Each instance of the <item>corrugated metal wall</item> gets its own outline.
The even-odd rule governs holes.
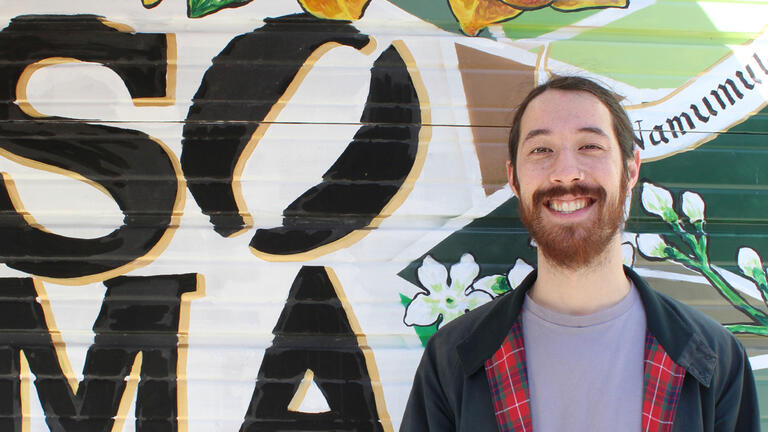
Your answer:
[[[599,80],[621,96],[635,126],[644,166],[626,227],[624,258],[657,289],[696,307],[728,326],[748,348],[763,403],[768,401],[768,313],[763,256],[768,256],[767,196],[768,167],[768,3],[652,0],[463,1],[457,0],[311,0],[264,2],[245,0],[44,1],[6,2],[0,10],[0,219],[0,429],[81,431],[390,430],[398,428],[414,371],[426,340],[441,324],[514,287],[535,263],[536,252],[517,216],[517,202],[505,182],[506,136],[513,109],[530,88],[550,77],[575,74]]]

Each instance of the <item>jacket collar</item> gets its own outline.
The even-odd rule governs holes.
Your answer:
[[[668,300],[651,289],[632,269],[625,267],[625,273],[632,281],[638,291],[646,313],[647,327],[671,358],[704,386],[709,387],[715,367],[716,359],[714,352],[700,333],[694,330],[688,319],[681,314]],[[490,308],[476,323],[467,337],[456,346],[464,373],[468,376],[484,367],[484,362],[498,350],[521,311],[526,294],[536,280],[537,272],[535,269],[517,288],[494,301]]]

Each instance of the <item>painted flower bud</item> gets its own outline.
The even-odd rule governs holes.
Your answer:
[[[738,252],[737,259],[738,266],[745,275],[750,276],[756,271],[762,271],[762,267],[761,258],[754,249],[747,247],[741,247]]]
[[[641,197],[641,201],[643,206],[647,211],[660,217],[667,222],[672,222],[677,220],[677,216],[673,209],[673,199],[671,193],[665,189],[646,182],[643,185]]]
[[[662,237],[657,234],[639,234],[637,238],[637,243],[638,249],[645,257],[662,258],[667,258],[665,251],[667,246]]]
[[[698,193],[687,191],[682,194],[682,209],[685,215],[689,218],[690,222],[702,221],[704,218],[705,204],[701,196]]]

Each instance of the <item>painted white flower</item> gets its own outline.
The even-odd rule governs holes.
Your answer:
[[[406,309],[404,323],[410,326],[428,326],[433,324],[442,316],[442,325],[492,299],[492,295],[485,291],[471,288],[472,283],[479,273],[479,267],[471,254],[465,253],[461,257],[459,262],[450,267],[450,286],[447,280],[448,275],[445,267],[427,254],[417,272],[419,281],[427,291],[416,295]]]
[[[667,257],[664,251],[667,246],[662,237],[657,234],[639,234],[637,238],[637,245],[640,252],[647,257],[660,258],[667,258]]]
[[[641,196],[641,201],[643,206],[647,211],[660,217],[667,222],[672,222],[677,220],[677,216],[673,209],[673,199],[671,193],[667,190],[647,182],[643,184]]]
[[[741,247],[738,252],[737,259],[738,266],[744,274],[750,277],[756,272],[763,272],[761,259],[757,252],[753,249],[748,247]]]
[[[486,292],[500,294],[508,290],[512,290],[517,288],[533,269],[533,267],[523,260],[518,258],[515,263],[506,276],[497,274],[484,277],[478,280],[473,284],[473,288],[479,289]]]
[[[691,191],[687,191],[682,194],[682,209],[685,215],[689,218],[690,222],[700,221],[704,219],[705,204],[701,196],[697,193]]]

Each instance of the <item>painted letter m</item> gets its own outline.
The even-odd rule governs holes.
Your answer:
[[[58,330],[50,327],[54,321],[45,317],[51,313],[42,284],[31,278],[0,278],[0,431],[22,431],[25,419],[23,414],[27,387],[21,377],[30,371],[35,377],[34,383],[50,431],[72,432],[111,431],[124,418],[136,389],[136,431],[178,431],[179,403],[177,373],[179,354],[179,327],[183,294],[196,292],[197,279],[195,274],[143,277],[119,277],[103,282],[107,289],[99,314],[93,326],[95,337],[87,352],[83,370],[83,380],[78,383],[68,365]]]

